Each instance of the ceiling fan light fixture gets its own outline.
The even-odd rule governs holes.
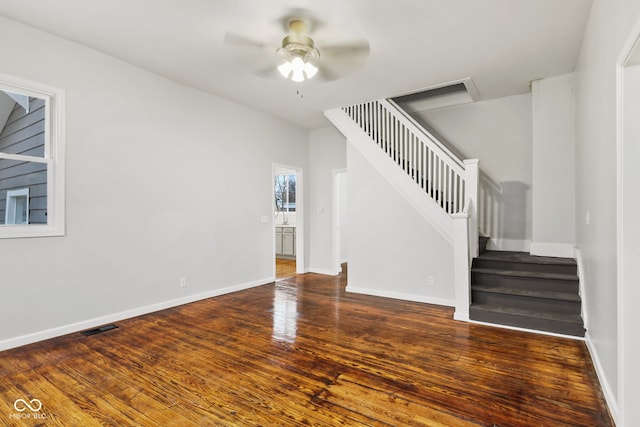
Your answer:
[[[282,47],[276,52],[284,60],[277,68],[281,75],[295,82],[302,82],[306,79],[311,79],[318,73],[318,67],[310,62],[319,58],[319,53],[314,45],[314,41],[304,33],[306,26],[304,22],[300,20],[292,20],[289,25],[291,32],[282,41]]]
[[[308,79],[310,79],[314,77],[318,71],[318,68],[310,62],[306,62],[304,65],[304,71]]]
[[[280,73],[283,77],[288,78],[295,82],[303,82],[304,80],[313,78],[318,73],[318,68],[313,64],[299,55],[293,55],[292,58],[280,64],[277,68]]]
[[[283,77],[288,78],[290,74],[292,71],[292,65],[290,61],[285,61],[277,67],[278,70]]]

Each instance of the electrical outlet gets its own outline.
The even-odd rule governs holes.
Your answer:
[[[585,224],[588,225],[590,224],[590,211],[586,211],[584,219]]]
[[[426,281],[427,286],[433,286],[435,285],[434,280],[434,276],[428,276],[427,279],[427,283]]]
[[[183,288],[187,286],[187,279],[186,277],[182,277],[181,279],[180,277],[179,285],[182,289]]]

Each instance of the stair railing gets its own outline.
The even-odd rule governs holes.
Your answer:
[[[391,159],[428,195],[449,215],[461,212],[467,203],[467,191],[465,163],[459,159],[433,136],[420,126],[391,101],[385,100],[378,100],[342,108],[343,110],[378,146]]]
[[[436,221],[440,226],[446,223],[450,224],[447,234],[454,247],[454,254],[455,319],[462,320],[469,320],[470,286],[470,265],[473,258],[478,256],[478,224],[479,163],[478,159],[460,160],[437,139],[408,115],[391,100],[379,100],[327,111],[324,113],[348,138],[358,129],[364,132],[390,160],[408,176],[418,187],[417,195],[423,192],[436,203],[434,211],[444,222]],[[353,141],[359,139],[355,135]]]

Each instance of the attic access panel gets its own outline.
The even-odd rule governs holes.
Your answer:
[[[473,102],[478,99],[477,92],[470,78],[461,81],[429,88],[413,93],[393,98],[392,100],[409,113],[419,112],[469,103]]]

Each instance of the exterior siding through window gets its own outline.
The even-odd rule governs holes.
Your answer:
[[[29,224],[47,224],[47,164],[32,162],[21,162],[5,159],[0,159],[0,223],[4,225],[7,191],[25,188],[29,188]],[[0,136],[0,152],[11,154],[18,154],[39,157],[44,157],[45,137],[45,103],[43,99],[31,97],[29,101],[29,110],[28,114],[19,104],[15,105]]]

